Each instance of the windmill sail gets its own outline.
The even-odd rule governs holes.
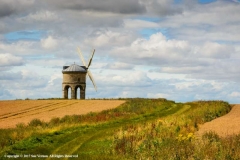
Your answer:
[[[92,82],[95,89],[97,92],[97,87],[94,80],[92,75],[89,69],[87,72],[87,73],[89,77]]]
[[[96,49],[94,49],[92,54],[89,60],[89,62],[87,68],[89,68],[91,64],[93,56],[94,56],[95,50]]]
[[[91,65],[92,61],[95,51],[95,48],[93,51],[88,63],[88,66],[86,66],[86,63],[83,56],[81,51],[79,47],[78,48],[77,47],[78,53],[83,64],[86,68],[87,70],[87,74],[90,79],[91,80],[94,87],[97,92],[97,87],[93,78],[92,74],[89,69],[90,65]]]
[[[83,56],[81,51],[79,47],[77,48],[78,52],[78,53],[82,62],[85,67],[87,67]]]

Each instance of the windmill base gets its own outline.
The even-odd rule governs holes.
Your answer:
[[[79,92],[80,96],[80,99],[85,99],[85,87],[86,89],[85,85],[73,84],[63,84],[63,89],[62,91],[64,100],[65,99],[70,99],[70,97],[68,97],[69,88],[70,88],[71,94],[71,99],[77,99],[78,92],[77,91],[79,87],[80,89],[80,94]]]

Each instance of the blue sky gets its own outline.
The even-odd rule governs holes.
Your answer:
[[[6,33],[4,36],[5,39],[9,41],[25,40],[40,40],[46,33],[42,31],[36,30],[29,30],[27,31],[19,31]]]
[[[76,47],[80,46],[86,61],[89,57],[92,49],[96,48],[96,52],[90,69],[98,87],[97,93],[88,78],[86,98],[109,98],[128,97],[165,98],[181,102],[200,100],[212,100],[219,99],[234,103],[240,103],[240,71],[238,64],[240,57],[240,36],[238,30],[240,26],[240,5],[237,0],[200,0],[196,1],[182,0],[159,1],[153,0],[147,2],[138,0],[113,1],[109,3],[103,0],[97,5],[88,1],[79,1],[71,0],[72,4],[62,0],[24,0],[17,5],[14,0],[0,1],[0,89],[0,100],[13,99],[62,97],[62,66],[75,63],[82,65],[77,53]]]
[[[198,0],[198,2],[203,4],[215,2],[218,0]]]

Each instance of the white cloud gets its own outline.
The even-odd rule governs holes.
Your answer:
[[[136,29],[137,27],[137,29],[142,28],[155,28],[159,27],[159,24],[154,22],[144,21],[145,20],[131,19],[127,19],[123,21],[124,25],[124,28],[128,29],[131,28],[131,29],[134,28]]]
[[[184,74],[189,78],[212,79],[230,80],[233,81],[240,79],[238,66],[236,58],[237,51],[233,45],[229,45],[212,42],[198,43],[200,44],[191,43],[187,41],[173,39],[169,40],[161,33],[158,33],[151,35],[149,39],[137,39],[127,46],[114,48],[111,52],[114,57],[119,61],[130,64],[141,65],[146,65],[158,68],[154,69],[148,69],[151,71],[155,71],[159,73]]]
[[[41,40],[41,44],[43,48],[48,49],[54,49],[58,46],[58,42],[57,39],[56,39],[51,36],[46,37],[48,38],[42,39]]]
[[[120,62],[116,62],[114,63],[110,63],[105,66],[106,68],[111,69],[118,70],[133,69],[134,65],[129,64]]]
[[[228,46],[223,44],[221,45],[217,43],[210,42],[206,42],[201,48],[199,52],[202,54],[198,57],[216,58],[218,59],[218,58],[222,59],[220,58],[230,58],[231,56],[235,51],[235,50],[232,46],[228,45]]]
[[[172,100],[171,99],[171,95],[170,94],[162,93],[148,93],[147,96],[149,98],[164,98]]]
[[[48,58],[47,61],[44,57],[44,59],[37,59],[28,61],[28,65],[29,64],[37,66],[41,66],[44,65],[45,67],[54,68],[60,68],[67,63],[67,61],[62,59],[58,59]]]
[[[9,53],[7,53],[1,54],[0,52],[0,67],[11,66],[19,66],[24,64],[24,61],[21,57],[15,56]]]
[[[170,61],[177,61],[189,55],[191,50],[191,46],[185,41],[171,40],[167,40],[165,36],[164,35],[160,33],[156,33],[151,36],[149,40],[147,39],[138,39],[133,42],[132,42],[130,46],[120,47],[113,50],[113,54],[118,58],[126,59],[129,63],[129,60],[134,59],[133,63],[138,63],[137,59],[138,60],[139,60],[144,64],[145,62],[151,65],[151,63],[158,64],[161,62],[166,64]]]
[[[49,85],[53,86],[54,85],[54,81],[58,79],[61,79],[62,77],[63,76],[59,73],[55,73],[57,74],[54,74],[51,76],[49,81],[48,82]]]
[[[18,20],[22,22],[28,22],[37,21],[41,21],[43,22],[48,21],[52,22],[59,19],[59,18],[55,12],[49,11],[38,11],[35,13],[31,13],[28,15],[24,17],[19,18]]]
[[[197,5],[191,9],[185,10],[182,14],[178,14],[165,18],[161,21],[159,23],[160,26],[166,28],[170,28],[171,36],[175,38],[184,39],[194,41],[240,41],[240,35],[238,31],[240,18],[239,15],[240,5],[226,1],[218,1],[207,5]]]
[[[18,80],[22,78],[22,76],[21,72],[13,73],[15,72],[10,72],[2,71],[0,75],[0,80],[5,80],[3,81],[7,80],[11,81],[12,80]]]
[[[131,42],[131,41],[134,37],[131,32],[120,32],[108,30],[105,30],[101,31],[97,31],[89,35],[84,41],[85,44],[91,46],[97,47],[98,48],[102,47],[102,48],[106,47],[110,48],[112,47],[125,45]]]
[[[237,91],[230,93],[230,95],[228,96],[235,98],[235,97],[238,98],[240,97],[240,92],[235,92]]]
[[[35,54],[40,52],[39,47],[38,42],[34,41],[27,41],[21,40],[19,41],[11,43],[1,42],[0,43],[0,50],[1,52],[14,53],[14,55],[22,56],[23,55],[32,55],[33,53]]]

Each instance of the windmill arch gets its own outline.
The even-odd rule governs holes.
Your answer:
[[[64,88],[63,91],[63,97],[66,99],[70,98],[68,96],[69,92],[69,88],[70,90],[72,96],[72,94],[72,87],[70,85],[66,85],[62,88]],[[72,97],[71,95],[71,99]]]
[[[78,95],[80,95],[80,99],[85,99],[85,87],[81,85],[76,85],[74,90],[75,94],[75,99],[78,99]],[[79,92],[78,94],[78,90],[79,88]]]

